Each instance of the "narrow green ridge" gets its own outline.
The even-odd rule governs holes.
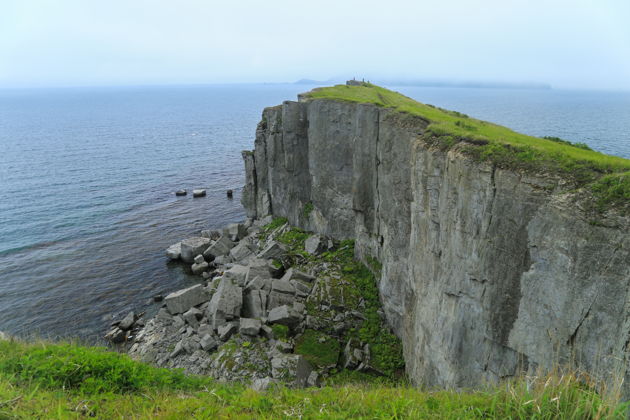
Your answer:
[[[479,160],[489,161],[498,167],[522,170],[534,173],[546,173],[560,175],[570,180],[576,188],[584,187],[593,193],[594,209],[602,211],[617,207],[623,214],[630,214],[630,160],[593,151],[581,143],[574,144],[557,138],[540,138],[519,133],[499,125],[475,119],[458,112],[445,110],[431,105],[423,104],[401,94],[369,83],[358,86],[338,85],[330,87],[317,88],[302,96],[309,99],[325,99],[358,103],[368,103],[387,108],[423,119],[429,124],[421,139],[446,151],[459,143],[462,151]]]

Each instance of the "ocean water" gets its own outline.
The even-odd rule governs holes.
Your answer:
[[[226,85],[210,86],[45,89],[0,91],[0,330],[15,334],[51,337],[77,337],[94,342],[100,338],[111,321],[111,314],[120,316],[130,310],[153,312],[158,305],[148,303],[154,295],[192,285],[199,279],[187,275],[179,264],[169,263],[163,253],[166,247],[205,228],[218,228],[245,217],[240,204],[240,190],[244,180],[240,151],[253,148],[255,129],[263,107],[276,105],[312,87],[301,85]],[[421,101],[456,110],[534,135],[550,135],[587,143],[599,151],[630,158],[630,93],[527,90],[434,88],[393,88]],[[175,197],[173,191],[180,189],[207,188],[206,198]],[[227,188],[236,191],[232,200],[226,197]]]

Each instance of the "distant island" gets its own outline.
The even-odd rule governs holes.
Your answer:
[[[428,87],[470,88],[503,89],[531,89],[548,90],[553,88],[549,83],[532,82],[511,82],[471,81],[440,80],[434,79],[376,79],[370,81],[378,85],[387,86],[405,86]],[[326,80],[318,80],[303,78],[293,83],[299,85],[311,85],[326,86],[343,82],[346,78],[333,78]]]

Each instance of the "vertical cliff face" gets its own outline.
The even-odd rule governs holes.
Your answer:
[[[244,152],[247,181],[242,202],[251,217],[283,216],[296,226],[338,238],[355,238],[358,258],[376,257],[383,265],[379,286],[386,315],[395,333],[402,339],[409,377],[417,383],[451,387],[466,387],[571,360],[593,373],[604,376],[626,375],[627,345],[630,335],[630,236],[628,219],[618,218],[613,228],[591,223],[570,195],[560,193],[561,179],[496,168],[489,164],[470,159],[455,146],[447,152],[428,145],[421,137],[429,124],[421,118],[370,105],[316,99],[282,104],[265,110],[257,130],[254,152]]]

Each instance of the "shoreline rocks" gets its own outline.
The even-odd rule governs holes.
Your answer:
[[[324,366],[312,365],[296,345],[306,331],[317,331],[329,340],[338,340],[339,360],[347,360],[342,353],[349,343],[342,333],[334,333],[360,327],[362,318],[343,315],[343,328],[336,328],[342,310],[348,313],[361,308],[345,308],[341,303],[332,308],[328,294],[331,289],[327,278],[314,274],[327,271],[328,263],[322,262],[312,268],[312,272],[306,272],[300,267],[292,265],[288,246],[275,239],[290,228],[286,225],[260,236],[262,221],[249,220],[244,223],[231,224],[220,231],[205,231],[201,236],[185,239],[166,250],[173,260],[179,251],[179,260],[190,265],[193,275],[199,276],[199,284],[167,294],[158,313],[144,324],[132,311],[108,332],[106,338],[115,344],[124,343],[132,357],[161,367],[182,368],[188,373],[208,375],[223,381],[245,381],[262,390],[278,382],[292,386],[318,386],[336,365]],[[308,247],[314,254],[324,252],[329,240],[318,235]],[[356,351],[347,366],[357,369],[365,357]],[[315,312],[307,311],[307,301],[310,306]]]

